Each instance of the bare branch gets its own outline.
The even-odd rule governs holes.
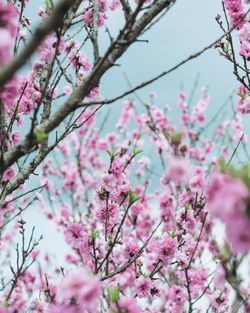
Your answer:
[[[226,166],[226,168],[230,165],[231,161],[233,158],[235,154],[236,153],[241,141],[242,141],[243,137],[244,137],[244,133],[243,133],[238,142],[236,147],[233,152]]]
[[[96,0],[94,0],[93,11],[93,26],[92,37],[94,52],[94,59],[95,65],[98,61],[99,57],[98,38],[97,40],[98,36],[98,1]]]

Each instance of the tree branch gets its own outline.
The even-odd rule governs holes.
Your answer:
[[[94,51],[94,63],[96,64],[98,62],[99,56],[98,39],[98,0],[94,0],[93,3],[93,22],[92,39]]]
[[[24,65],[29,58],[36,50],[43,40],[48,34],[62,25],[64,17],[68,11],[71,7],[77,0],[61,0],[55,8],[52,14],[38,26],[34,33],[34,34],[28,44],[24,48],[22,52],[18,56],[14,57],[11,61],[0,69],[0,86],[3,86],[7,81],[11,79],[16,72]]]

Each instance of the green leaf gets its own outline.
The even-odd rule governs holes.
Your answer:
[[[39,143],[41,142],[48,137],[49,134],[44,131],[45,130],[37,131],[36,129],[35,133],[38,144]]]
[[[133,146],[133,152],[134,156],[135,156],[140,153],[144,151],[139,149],[137,150],[136,151],[136,147],[134,144]]]
[[[219,50],[219,54],[222,56],[226,57],[226,55],[220,51]]]
[[[134,155],[136,155],[144,151],[142,150],[136,150],[134,153]]]
[[[171,237],[174,238],[175,236],[175,229],[173,229],[172,232]]]
[[[112,153],[108,150],[105,151],[109,154],[110,157],[112,157]]]
[[[222,251],[223,255],[226,259],[230,259],[231,257],[231,253],[229,247],[227,243],[225,243],[225,245],[223,247]]]
[[[131,190],[130,188],[128,195],[129,195],[129,204],[133,204],[135,200],[135,198],[136,192]]]
[[[166,130],[164,129],[163,128],[162,133],[165,137],[168,141],[171,137],[171,134]]]
[[[106,252],[107,251],[111,250],[111,246],[110,245],[106,245],[105,248]]]
[[[175,144],[180,144],[182,135],[181,133],[178,133],[174,134],[171,138],[172,143]]]
[[[97,238],[98,234],[98,230],[94,230],[96,229],[93,227],[91,229],[92,238],[95,240]]]
[[[242,90],[241,89],[239,93],[236,94],[239,96],[244,99],[245,97],[245,96]]]
[[[110,301],[111,302],[115,303],[118,302],[119,298],[119,295],[121,288],[119,284],[118,285],[114,287],[109,287],[108,285],[107,290],[109,295]]]
[[[136,193],[136,191],[129,190],[129,194],[128,192],[129,198],[129,205],[131,205],[143,197],[135,197]]]
[[[135,202],[141,199],[143,197],[136,197],[134,201]]]
[[[190,207],[192,205],[188,202],[184,204],[184,207],[187,212]]]

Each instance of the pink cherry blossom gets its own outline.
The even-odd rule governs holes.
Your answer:
[[[164,263],[162,264],[168,265],[174,256],[175,252],[176,252],[177,244],[176,239],[172,238],[167,234],[165,234],[163,238],[159,243],[156,249],[159,259]]]
[[[78,249],[79,249],[82,244],[86,241],[86,234],[84,226],[80,223],[69,223],[64,233],[65,237],[66,243],[72,246],[73,248]]]
[[[99,300],[102,291],[101,284],[98,278],[94,276],[90,276],[85,268],[81,267],[75,270],[70,271],[65,275],[61,281],[60,286],[60,296],[65,304],[69,304],[72,298],[74,298],[76,302],[79,306],[81,310],[94,311],[98,308]]]
[[[153,286],[152,282],[150,278],[142,278],[135,281],[135,291],[137,294],[139,298],[143,298],[147,297],[150,293],[150,289],[151,290]]]
[[[179,158],[171,158],[169,162],[169,168],[165,174],[164,178],[162,179],[167,180],[173,181],[176,183],[187,183],[190,177],[191,172],[190,163],[187,159]]]
[[[246,227],[250,227],[250,221],[247,215],[247,200],[249,196],[249,191],[240,178],[233,178],[228,175],[223,174],[217,171],[215,171],[210,177],[210,183],[206,192],[208,199],[208,208],[211,214],[223,221],[226,225],[227,236],[232,245],[234,250],[238,252],[243,252],[248,250],[250,246],[250,239],[249,232],[246,231]],[[224,202],[220,202],[222,198]]]
[[[250,43],[244,43],[240,45],[240,50],[239,54],[243,56],[248,59],[249,57],[250,59]]]
[[[119,301],[119,306],[120,310],[126,310],[126,313],[141,313],[142,311],[141,306],[140,308],[133,297],[127,297],[123,296]],[[111,312],[113,311],[117,313],[120,311],[116,311],[115,307]]]

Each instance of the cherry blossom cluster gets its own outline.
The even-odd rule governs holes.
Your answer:
[[[16,8],[9,2],[6,3],[2,1],[0,1],[0,36],[1,40],[0,45],[0,66],[4,63],[10,58],[11,54],[11,48],[13,48],[15,42],[15,38],[17,34],[18,22],[18,14]]]
[[[232,26],[239,22],[237,30],[240,41],[240,54],[244,64],[239,68],[246,73],[242,77],[236,68],[235,73],[239,81],[237,108],[230,117],[220,112],[208,119],[211,97],[207,88],[202,87],[197,98],[188,95],[188,91],[179,90],[176,102],[165,106],[158,102],[154,91],[141,108],[133,97],[117,102],[122,106],[118,119],[108,116],[99,84],[91,85],[83,99],[78,95],[76,101],[78,106],[50,135],[42,130],[32,133],[37,124],[46,122],[59,107],[61,99],[69,99],[75,91],[99,65],[90,56],[86,42],[95,42],[95,33],[103,30],[111,10],[124,10],[130,19],[128,23],[134,23],[124,1],[76,1],[75,16],[68,14],[62,27],[47,35],[38,48],[26,75],[16,74],[0,88],[0,165],[4,164],[4,153],[16,147],[24,148],[20,144],[24,131],[28,131],[26,141],[36,140],[36,146],[28,150],[25,156],[7,168],[0,177],[0,313],[21,313],[25,312],[66,313],[134,313],[147,312],[180,313],[193,312],[236,313],[239,307],[246,313],[250,310],[250,282],[241,276],[241,264],[249,257],[250,243],[249,229],[250,225],[250,164],[236,164],[249,157],[246,146],[248,137],[244,130],[242,114],[250,113],[249,72],[246,62],[249,58],[249,24],[242,1],[223,0]],[[0,42],[0,67],[11,59],[11,48],[16,52],[27,44],[26,30],[31,32],[31,20],[23,15],[28,1],[0,1],[0,37],[6,39]],[[61,237],[61,243],[51,241],[54,246],[61,244],[63,258],[58,258],[41,247],[42,239],[33,225],[27,212],[32,211]],[[232,37],[228,36],[217,45],[222,55],[237,65]],[[52,8],[47,0],[44,7],[38,10],[39,21],[45,21]],[[132,5],[144,10],[153,2],[136,0]],[[78,37],[80,30],[75,31],[75,24],[86,35],[85,39]],[[177,118],[172,118],[171,109],[178,112]],[[225,232],[218,233],[217,227],[225,227]],[[4,125],[2,118],[9,124]]]
[[[36,300],[31,303],[32,311],[43,310],[50,312],[59,312],[63,310],[71,312],[94,311],[101,306],[101,311],[118,312],[123,308],[131,312],[142,312],[146,309],[150,311],[182,312],[203,295],[208,298],[213,312],[230,310],[229,287],[226,278],[226,268],[217,269],[214,285],[209,283],[209,278],[212,268],[201,266],[198,261],[208,249],[212,255],[208,258],[217,258],[227,262],[220,246],[213,238],[214,216],[226,224],[226,235],[232,254],[249,251],[249,239],[245,231],[249,223],[247,212],[247,199],[249,191],[241,176],[234,178],[217,170],[210,176],[209,183],[204,196],[203,191],[206,185],[208,168],[205,164],[220,165],[220,159],[210,159],[209,155],[216,144],[210,139],[199,134],[203,130],[202,124],[206,119],[205,109],[211,98],[204,87],[201,96],[190,111],[186,94],[182,90],[179,94],[177,104],[181,110],[180,119],[181,125],[179,130],[172,124],[168,115],[169,105],[165,111],[153,104],[148,103],[145,107],[145,113],[135,113],[136,103],[131,100],[124,101],[121,117],[116,125],[117,131],[101,136],[92,109],[85,109],[81,116],[80,127],[59,145],[57,154],[61,161],[57,167],[50,157],[42,166],[42,184],[46,183],[47,195],[37,194],[40,210],[64,235],[66,243],[73,251],[65,255],[65,262],[73,269],[61,274],[58,267],[59,280],[42,272],[37,280],[45,300]],[[160,188],[153,193],[146,192],[152,183],[147,177],[153,160],[141,155],[143,147],[149,139],[154,145],[159,158],[163,158],[166,167],[160,177]],[[237,141],[242,134],[241,120],[239,116],[231,125],[232,135],[228,138]],[[224,122],[217,128],[217,139],[226,137],[224,130],[228,123]],[[135,172],[139,182],[132,184],[130,180],[138,158],[138,168]],[[150,237],[160,220],[162,221],[154,236]],[[242,296],[247,297],[247,285],[241,291]],[[129,131],[130,123],[136,123],[137,127]],[[145,299],[147,305],[143,305],[138,299]],[[46,263],[52,265],[45,255]],[[230,187],[230,197],[226,196]],[[221,199],[226,199],[227,203],[222,203]],[[141,249],[148,240],[146,247]],[[242,232],[236,231],[240,227]],[[164,277],[169,281],[167,285]],[[222,297],[222,289],[225,293]]]
[[[244,8],[242,4],[242,0],[223,0],[224,4],[225,2],[226,9],[227,9],[229,13],[231,26],[235,25],[239,20],[245,16],[245,13]],[[239,30],[245,24],[245,20],[242,20],[238,26]]]
[[[224,52],[220,52],[221,55],[234,64],[234,73],[240,83],[238,87],[237,93],[239,97],[237,101],[237,111],[243,114],[250,114],[250,109],[249,70],[247,63],[250,58],[250,30],[249,13],[247,10],[247,6],[244,6],[242,0],[233,1],[231,0],[223,0],[230,19],[230,27],[236,26],[240,43],[240,48],[238,53],[233,42],[231,34],[226,35],[226,40],[222,40],[217,46]],[[223,32],[225,32],[225,28],[222,26],[222,22],[220,20],[220,14],[216,18]],[[242,59],[242,65],[239,65],[237,58],[237,53]],[[248,0],[244,2],[247,4],[250,2]]]
[[[247,252],[250,247],[250,239],[249,232],[244,231],[250,227],[249,210],[249,186],[246,186],[242,179],[221,173],[222,172],[215,171],[210,178],[210,183],[207,189],[208,207],[209,210],[214,217],[218,218],[226,224],[226,235],[235,252]],[[246,166],[244,169],[248,174],[249,170]]]

